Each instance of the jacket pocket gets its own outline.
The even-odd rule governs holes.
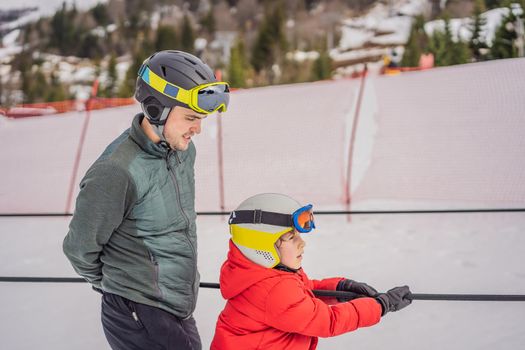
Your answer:
[[[159,275],[160,277],[159,264],[157,260],[157,259],[153,253],[149,250],[148,251],[148,255],[153,267],[153,284],[156,296],[156,297],[159,301],[164,299],[163,298],[162,291],[161,292],[160,286]]]
[[[103,319],[105,318],[115,320],[119,320],[130,327],[136,327],[137,330],[144,328],[144,327],[136,311],[135,304],[134,302],[115,294],[109,293],[104,293],[103,297]]]

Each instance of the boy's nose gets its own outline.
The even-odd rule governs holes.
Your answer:
[[[306,243],[300,235],[299,237],[299,247],[302,248],[306,246]]]

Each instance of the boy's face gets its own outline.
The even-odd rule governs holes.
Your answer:
[[[276,246],[280,256],[281,263],[286,266],[292,269],[299,269],[301,266],[304,250],[306,244],[300,235],[299,231],[293,230],[282,235],[276,243]]]

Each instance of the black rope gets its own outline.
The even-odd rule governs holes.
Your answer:
[[[10,277],[0,276],[0,282],[15,282],[15,283],[19,282],[40,283],[78,283],[80,282],[85,284],[86,280],[82,278],[68,277]]]
[[[385,214],[430,214],[453,213],[484,213],[507,212],[525,212],[525,208],[490,208],[488,209],[446,209],[424,210],[362,210],[346,211],[342,210],[324,211],[314,211],[314,215],[362,215]],[[0,213],[0,217],[68,217],[74,215],[71,213]],[[223,216],[230,215],[230,212],[212,211],[206,211],[202,212],[197,212],[197,215],[206,216]]]
[[[72,213],[0,213],[0,217],[69,217],[73,215]]]
[[[504,295],[482,294],[430,294],[412,293],[413,300],[455,301],[525,301],[525,295]],[[10,277],[0,276],[0,282],[50,283],[83,283],[87,281],[81,278],[47,277]],[[313,292],[316,296],[323,297],[333,297],[349,299],[349,300],[361,297],[360,295],[349,292],[325,290],[313,290]],[[220,289],[219,283],[201,282],[199,287],[204,288]]]

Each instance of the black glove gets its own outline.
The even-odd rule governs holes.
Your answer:
[[[338,291],[343,291],[355,293],[361,295],[359,296],[374,297],[379,294],[376,289],[372,287],[365,283],[359,282],[349,279],[344,279],[339,282],[336,289]],[[338,300],[341,301],[346,301],[347,299],[342,298],[345,300]]]
[[[375,299],[381,304],[382,310],[382,316],[389,312],[397,311],[411,304],[412,300],[412,295],[408,286],[402,286],[400,287],[396,287],[391,289],[385,293],[380,293]]]

